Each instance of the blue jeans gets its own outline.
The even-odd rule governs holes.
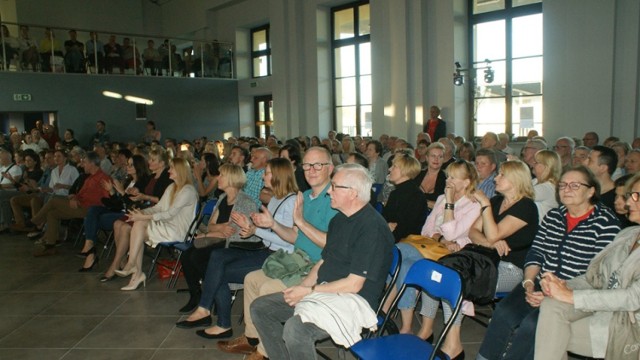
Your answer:
[[[414,246],[407,243],[398,243],[396,245],[402,256],[402,261],[396,285],[399,291],[412,265],[418,261],[424,259],[422,255]],[[407,287],[403,295],[400,299],[398,305],[398,309],[413,309],[416,303],[417,289],[413,287]]]
[[[534,355],[536,329],[539,312],[539,308],[532,307],[525,301],[525,292],[523,286],[516,286],[510,294],[499,302],[494,312],[479,351],[478,359],[513,359],[524,360],[533,359]]]
[[[262,296],[253,301],[250,308],[251,316],[262,343],[270,359],[286,360],[291,359],[317,359],[315,343],[320,340],[327,338],[329,334],[312,323],[303,323],[299,316],[294,316],[294,307],[289,306],[284,300],[283,292]]]
[[[86,239],[95,242],[98,230],[102,230],[109,231],[113,230],[113,223],[125,214],[121,212],[115,212],[103,206],[91,206],[88,210],[83,222]]]
[[[231,292],[228,285],[230,283],[243,283],[246,275],[250,272],[260,269],[266,259],[272,252],[267,249],[257,250],[247,250],[235,248],[225,248],[221,249],[216,249],[211,252],[202,284],[202,291],[199,306],[209,310],[215,302],[217,314],[217,325],[222,328],[231,328]]]

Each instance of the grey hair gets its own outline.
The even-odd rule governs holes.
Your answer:
[[[436,141],[444,145],[446,149],[450,149],[452,154],[454,156],[457,150],[457,147],[454,142],[450,139],[446,137],[443,137],[439,139]]]
[[[575,147],[575,142],[572,138],[567,136],[564,136],[557,139],[556,142],[560,140],[564,140],[568,142],[572,152],[574,152],[573,151]]]
[[[542,150],[547,149],[547,145],[543,140],[537,139],[528,140],[525,146],[531,146],[539,150]]]
[[[353,163],[353,164],[348,163],[337,166],[334,175],[342,171],[344,171],[349,183],[352,189],[356,190],[358,197],[362,202],[367,203],[370,201],[372,184],[373,184],[373,179],[368,169],[364,168],[362,165]]]

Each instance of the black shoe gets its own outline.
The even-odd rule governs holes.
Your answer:
[[[79,258],[83,258],[83,259],[87,257],[87,256],[91,254],[95,254],[95,246],[85,252],[81,252],[74,254]]]
[[[432,344],[433,344],[434,336],[433,332],[429,337],[425,339],[426,342]]]
[[[176,323],[176,327],[186,329],[194,328],[196,327],[211,326],[212,322],[212,320],[211,316],[207,316],[200,319],[192,321],[186,321],[188,320],[181,321]]]
[[[95,265],[99,262],[99,258],[98,257],[95,253],[95,247],[93,248],[86,253],[91,254],[95,255],[94,256],[94,260],[90,266],[88,267],[83,267],[78,270],[80,272],[88,272],[92,270]]]
[[[197,307],[199,302],[199,298],[201,298],[197,295],[193,295],[193,293],[190,297],[188,302],[181,308],[179,310],[180,313],[190,313],[194,311]]]
[[[228,330],[218,334],[209,334],[204,331],[206,330],[201,330],[195,331],[197,335],[206,339],[215,339],[228,338],[233,336],[233,331],[234,330],[230,329]]]

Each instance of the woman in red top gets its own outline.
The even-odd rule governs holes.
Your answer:
[[[434,142],[443,137],[446,137],[446,122],[440,118],[441,111],[436,105],[430,107],[430,117],[427,122],[424,126],[423,131],[429,134],[431,138]]]

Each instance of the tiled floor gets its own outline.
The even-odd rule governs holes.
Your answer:
[[[176,329],[175,322],[184,318],[176,312],[187,300],[188,295],[164,288],[166,283],[156,277],[148,280],[146,288],[131,292],[124,292],[118,289],[128,283],[126,278],[104,283],[98,281],[108,261],[100,262],[98,269],[88,273],[78,273],[78,268],[82,266],[82,260],[72,255],[80,249],[74,249],[70,243],[65,243],[58,247],[58,255],[35,259],[31,254],[33,243],[24,236],[4,234],[0,236],[0,276],[0,359],[165,359],[241,359],[240,355],[227,354],[217,350],[215,340],[205,340],[195,335],[195,330]],[[463,338],[467,359],[474,359],[485,329],[467,319],[463,325]],[[242,334],[244,326],[237,324],[242,308],[241,296],[233,308],[235,334]],[[318,345],[332,358],[338,358],[338,352],[329,341]],[[180,279],[177,288],[184,288],[186,284]]]

